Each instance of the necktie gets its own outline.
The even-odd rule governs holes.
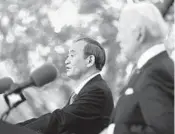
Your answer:
[[[77,94],[73,92],[70,98],[69,104],[72,104],[75,100],[75,99],[77,96]]]

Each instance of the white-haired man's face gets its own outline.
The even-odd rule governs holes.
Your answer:
[[[131,59],[135,56],[135,54],[137,51],[139,47],[138,37],[139,33],[137,32],[139,32],[137,28],[138,27],[131,24],[137,24],[132,21],[137,21],[133,19],[132,14],[128,12],[123,12],[125,13],[122,13],[119,20],[118,31],[117,41],[121,42],[120,43],[121,51],[126,57],[126,58]]]

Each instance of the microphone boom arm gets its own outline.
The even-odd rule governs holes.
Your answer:
[[[0,119],[5,121],[9,115],[12,109],[16,108],[16,107],[26,100],[25,96],[21,93],[19,93],[19,94],[21,98],[22,99],[16,102],[16,103],[11,106],[10,107],[10,102],[8,96],[9,95],[4,94],[4,98],[8,106],[8,110],[3,113]]]

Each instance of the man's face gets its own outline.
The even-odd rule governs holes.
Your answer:
[[[86,59],[84,57],[84,48],[86,44],[84,41],[79,41],[73,44],[72,45],[69,50],[68,56],[65,62],[66,66],[67,76],[73,79],[77,79],[81,77],[87,70],[88,68],[87,69]]]
[[[117,41],[121,42],[119,44],[121,48],[121,52],[127,57],[125,58],[131,59],[134,55],[138,48],[138,44],[136,36],[138,34],[134,28],[135,28],[133,24],[135,24],[133,19],[132,14],[130,14],[126,12],[124,13],[122,13],[120,18],[118,28],[118,32]]]

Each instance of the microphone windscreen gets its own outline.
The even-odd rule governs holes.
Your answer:
[[[54,81],[57,76],[57,70],[55,66],[52,64],[48,63],[43,65],[42,66],[35,70],[31,73],[30,77],[32,80],[34,85],[38,87],[40,87],[44,85],[49,83],[50,82]]]
[[[11,85],[13,84],[13,80],[9,77],[3,77],[5,78],[1,78],[0,81],[0,94],[5,92],[5,91],[10,89]]]

